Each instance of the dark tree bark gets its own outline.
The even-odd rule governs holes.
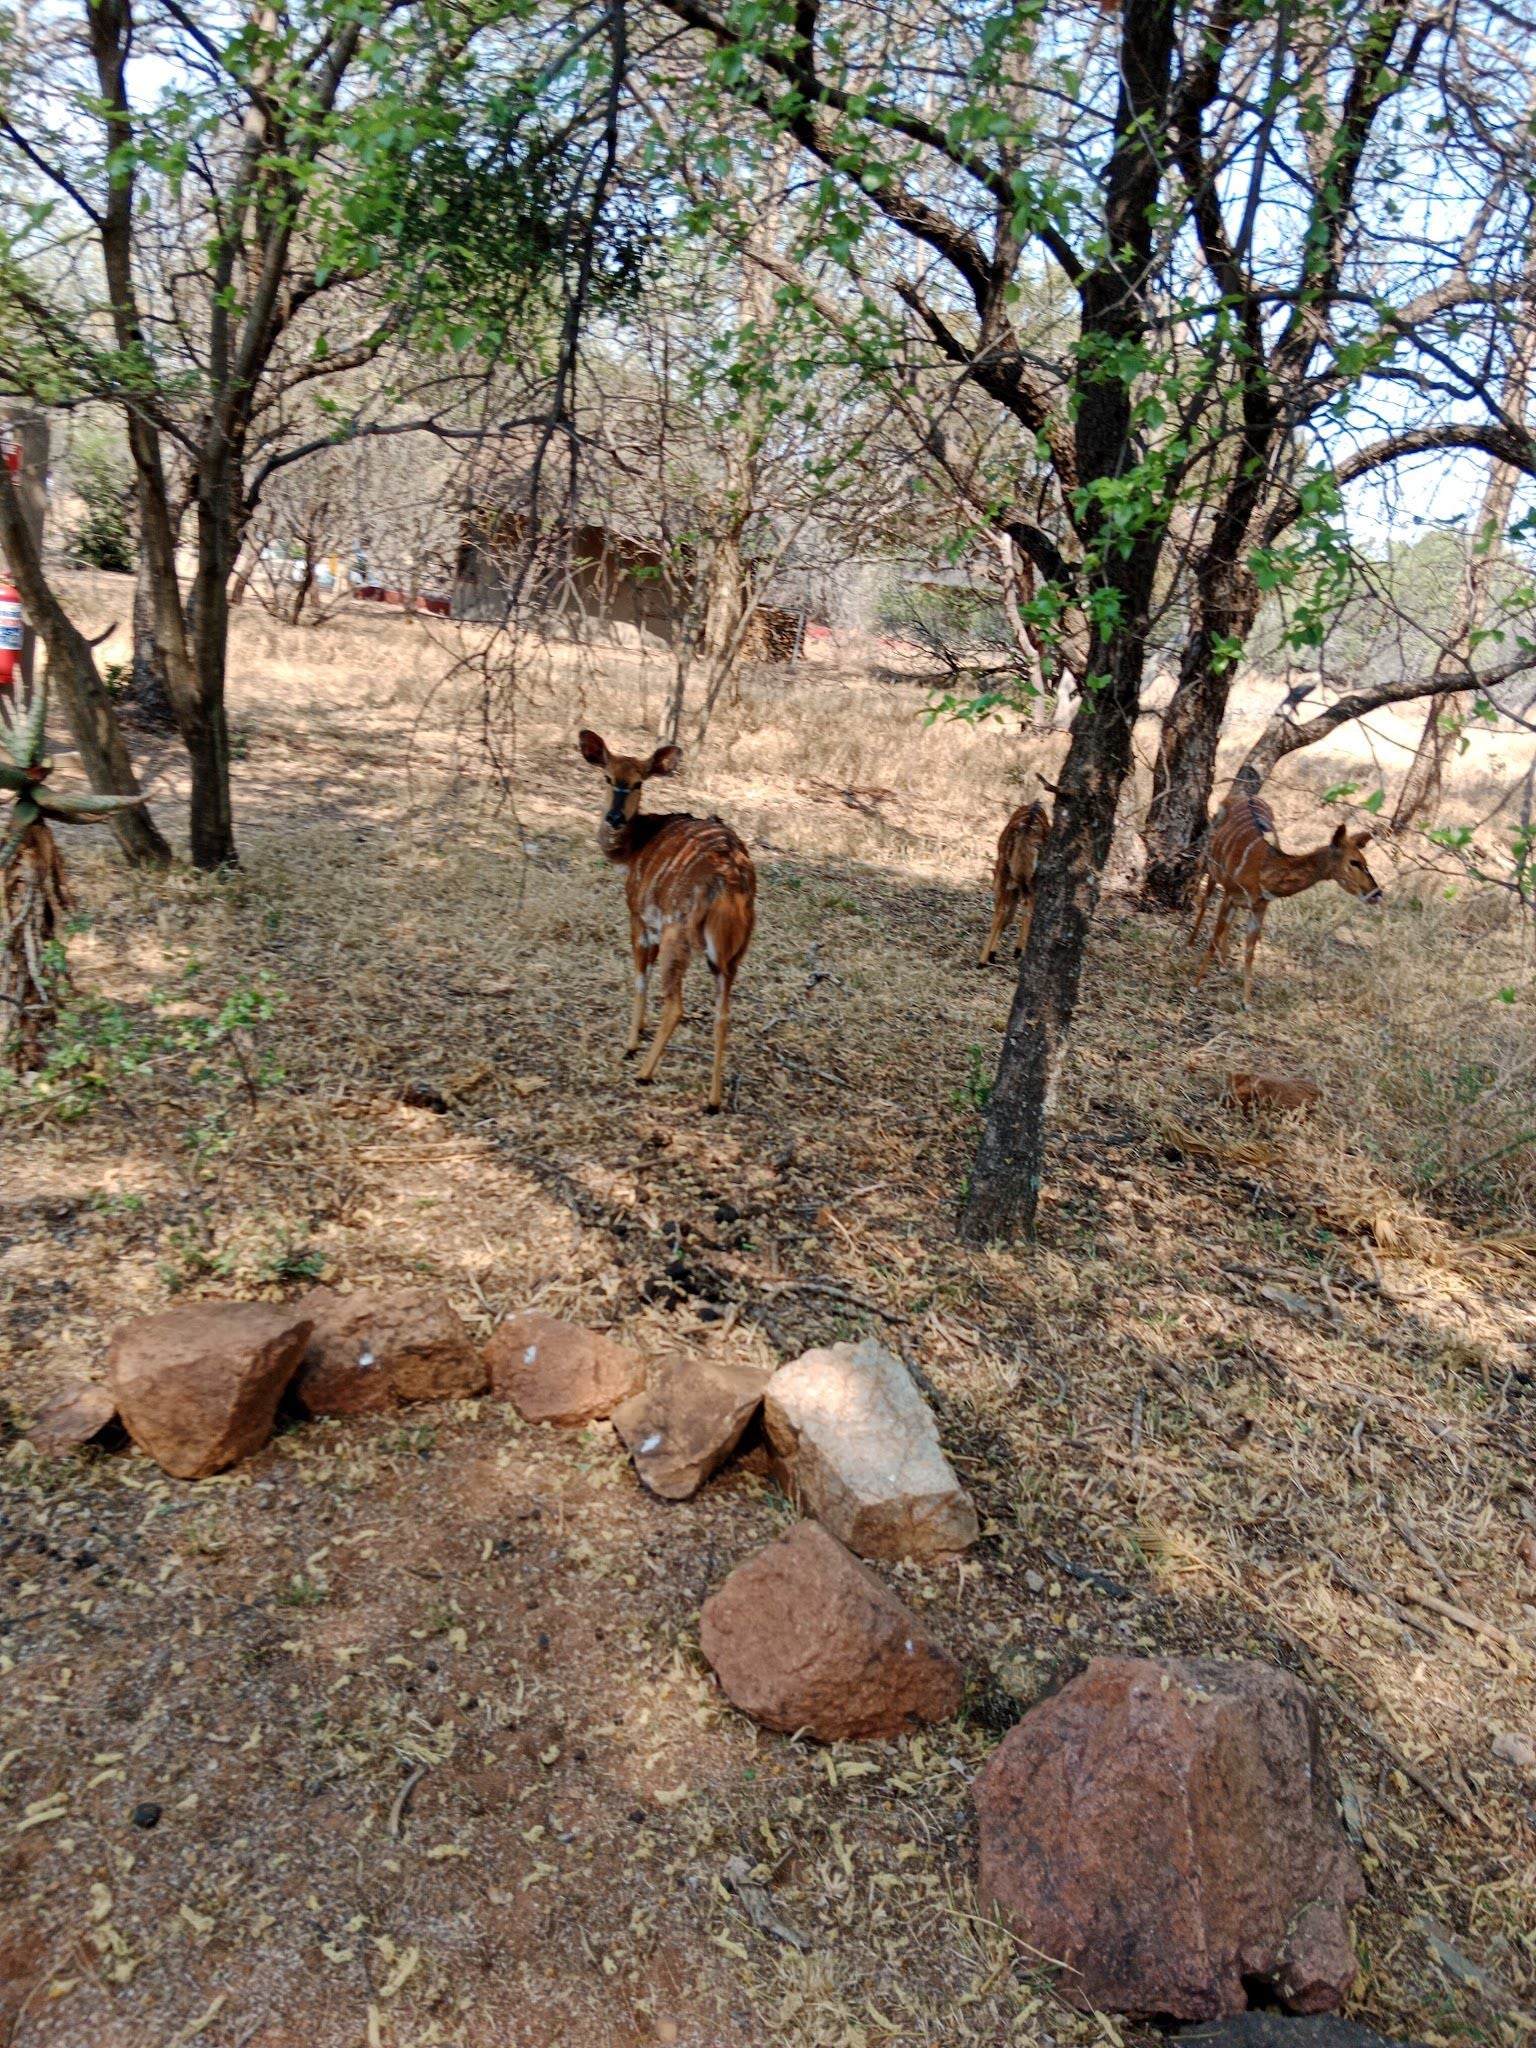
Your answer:
[[[140,790],[117,715],[100,676],[92,647],[60,606],[43,571],[41,557],[10,475],[0,463],[0,546],[24,606],[36,625],[47,651],[50,683],[60,703],[94,791],[132,796]],[[127,859],[135,865],[164,866],[171,861],[171,850],[144,806],[118,813],[109,822]]]
[[[176,723],[168,689],[165,657],[157,635],[153,590],[141,555],[136,579],[133,606],[133,650],[130,693],[136,712],[143,723],[160,730],[173,731]]]
[[[1006,1031],[986,1126],[976,1157],[960,1223],[961,1236],[978,1244],[1033,1231],[1042,1180],[1048,1119],[1079,994],[1083,960],[1113,833],[1120,790],[1130,768],[1159,539],[1149,535],[1126,565],[1118,584],[1127,610],[1120,632],[1093,647],[1100,688],[1084,695],[1073,723],[1071,747],[1060,775],[1051,833],[1037,873],[1034,919]]]
[[[1248,511],[1235,507],[1229,546],[1218,555],[1214,547],[1201,566],[1201,582],[1210,586],[1197,597],[1198,617],[1181,650],[1179,679],[1163,720],[1153,774],[1153,789],[1143,833],[1148,856],[1142,891],[1150,904],[1175,911],[1186,907],[1201,866],[1221,734],[1236,664],[1217,654],[1222,641],[1246,640],[1258,613],[1258,592],[1233,556],[1245,545]]]
[[[1089,607],[1094,616],[1114,620],[1093,633],[1086,683],[1059,783],[1052,830],[1037,877],[1036,910],[1005,1037],[986,1124],[958,1226],[964,1239],[977,1244],[1033,1231],[1043,1174],[1047,1122],[1078,997],[1085,949],[1124,778],[1130,766],[1154,580],[1170,507],[1148,498],[1135,542],[1125,551],[1111,544],[1090,514],[1082,538],[1099,556],[1098,587],[1110,602]],[[1144,306],[1153,260],[1153,214],[1159,192],[1174,41],[1172,0],[1125,0],[1115,144],[1106,181],[1106,256],[1080,283],[1082,336],[1073,461],[1083,485],[1135,473],[1132,390],[1127,374],[1109,365],[1133,359],[1145,330]]]

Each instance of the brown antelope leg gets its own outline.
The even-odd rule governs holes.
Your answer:
[[[637,1075],[637,1081],[645,1085],[653,1079],[669,1040],[683,1016],[682,982],[690,959],[687,944],[680,926],[670,926],[663,938],[660,949],[663,998],[662,1016],[653,1041]]]
[[[669,1040],[682,1018],[684,1008],[680,987],[667,990],[664,998],[662,1016],[650,1048],[635,1077],[640,1084],[649,1084],[653,1079]]]
[[[1014,958],[1019,958],[1027,947],[1034,909],[1034,894],[1032,889],[1025,893],[1014,952]]]
[[[1209,944],[1197,970],[1192,986],[1198,989],[1225,936],[1227,926],[1231,913],[1231,897],[1224,892]]]
[[[646,1021],[648,977],[656,956],[656,947],[634,944],[635,981],[630,1032],[624,1048],[624,1058],[631,1058],[638,1052]]]
[[[991,964],[1003,930],[1011,915],[1014,907],[1007,889],[998,889],[995,896],[995,908],[990,933],[978,960],[978,966],[984,968]]]
[[[1192,948],[1197,942],[1214,890],[1214,883],[1208,872],[1202,879],[1201,892],[1197,905],[1195,918],[1186,942]]]
[[[1235,920],[1234,915],[1239,898],[1234,898],[1229,911],[1223,922],[1219,959],[1221,965],[1224,969],[1231,964],[1232,949],[1235,933]]]
[[[1244,951],[1242,986],[1242,1001],[1245,1009],[1251,1007],[1253,961],[1264,924],[1264,906],[1261,904],[1250,911],[1247,922]]]
[[[724,1063],[728,1031],[731,992],[735,969],[717,971],[712,1072],[706,1113],[718,1113],[722,1108]]]

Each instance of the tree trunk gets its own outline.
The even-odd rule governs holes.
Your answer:
[[[1037,724],[1044,714],[1046,684],[1040,655],[1038,630],[1028,625],[1024,619],[1020,600],[1028,601],[1034,596],[1034,578],[1028,560],[1007,532],[997,532],[992,536],[999,555],[1003,607],[1013,641],[1015,656],[1027,687],[1021,722],[1026,726]]]
[[[1135,560],[1146,584],[1142,601],[1109,647],[1095,645],[1092,673],[1106,678],[1099,689],[1084,693],[1074,720],[1071,746],[1059,778],[1052,828],[1037,872],[1035,910],[989,1110],[960,1221],[960,1236],[978,1245],[1033,1230],[1043,1173],[1047,1127],[1079,991],[1084,952],[1114,831],[1119,795],[1132,761],[1132,739],[1139,703],[1156,543],[1143,542]]]
[[[717,666],[731,662],[737,651],[743,608],[748,596],[740,548],[740,530],[734,523],[721,534],[711,556],[706,579],[701,630],[701,649],[713,673]]]
[[[1141,893],[1155,907],[1176,911],[1187,908],[1201,869],[1222,728],[1237,666],[1230,656],[1231,644],[1246,640],[1258,613],[1259,594],[1251,576],[1234,562],[1208,560],[1205,571],[1211,587],[1198,599],[1198,616],[1184,643],[1178,683],[1163,719],[1153,776],[1153,789],[1143,833],[1148,859]],[[1246,495],[1240,513],[1241,532],[1228,543],[1235,553],[1245,544],[1250,508]]]
[[[0,546],[23,603],[39,629],[48,653],[49,680],[58,697],[93,790],[101,794],[138,795],[140,788],[114,707],[101,680],[91,646],[63,610],[49,585],[17,491],[0,463]],[[126,858],[135,865],[166,866],[172,851],[144,806],[121,812],[108,821]]]
[[[1447,650],[1436,668],[1467,664],[1475,635],[1486,610],[1490,575],[1502,554],[1504,537],[1520,472],[1509,464],[1493,461],[1476,530],[1468,539],[1468,550],[1449,633]],[[1432,827],[1440,801],[1443,770],[1466,714],[1466,699],[1460,694],[1437,698],[1430,704],[1418,745],[1392,816],[1393,829],[1402,833],[1418,822]],[[1520,339],[1515,364],[1506,383],[1505,410],[1524,422],[1532,336],[1529,330]]]
[[[234,516],[235,483],[225,463],[225,475],[200,479],[198,507],[199,566],[188,601],[188,622],[198,693],[195,718],[181,723],[191,765],[190,841],[193,864],[208,871],[231,867],[239,862],[234,835],[229,773],[230,755],[225,695],[229,621],[229,581],[238,547]]]
[[[1033,1232],[1044,1164],[1047,1129],[1079,990],[1083,958],[1123,783],[1130,767],[1155,575],[1171,506],[1149,496],[1142,506],[1133,542],[1107,531],[1090,498],[1081,538],[1099,563],[1088,609],[1096,624],[1085,683],[1039,875],[1034,918],[1005,1036],[989,1112],[959,1222],[960,1236],[974,1244]],[[1082,485],[1137,473],[1130,376],[1104,367],[1109,360],[1135,361],[1145,333],[1144,307],[1153,254],[1153,215],[1162,180],[1163,135],[1174,43],[1172,0],[1124,0],[1114,149],[1105,181],[1105,256],[1080,284],[1082,359],[1096,366],[1079,372],[1073,451]]]
[[[1466,713],[1465,699],[1459,695],[1433,701],[1426,714],[1425,722],[1390,822],[1394,831],[1402,833],[1421,820],[1426,828],[1433,827],[1441,799],[1443,770]]]
[[[174,731],[176,723],[167,686],[165,657],[156,633],[154,599],[144,560],[140,555],[133,604],[133,649],[131,683],[132,700],[140,717],[145,724],[164,731]]]

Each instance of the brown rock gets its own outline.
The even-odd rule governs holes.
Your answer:
[[[1364,1896],[1361,1875],[1337,1820],[1313,1700],[1298,1679],[1257,1662],[1101,1658],[1023,1717],[976,1780],[982,1898],[1002,1911],[1020,1939],[1066,1967],[1062,1991],[1082,2006],[1199,2020],[1241,2013],[1249,2005],[1245,1978],[1266,1984],[1292,2012],[1330,2011],[1342,2002],[1356,1969],[1346,1908]]]
[[[701,1610],[701,1640],[705,1654],[732,1702],[765,1726],[786,1732],[804,1729],[821,1741],[900,1735],[919,1722],[943,1720],[958,1711],[962,1688],[961,1670],[893,1593],[817,1523],[806,1521],[733,1572]]]
[[[633,1457],[638,1474],[649,1489],[664,1498],[678,1500],[692,1495],[730,1456],[759,1408],[771,1372],[688,1358],[664,1362],[652,1375],[647,1389],[612,1411],[613,1424]]]
[[[1262,1107],[1283,1111],[1307,1110],[1316,1105],[1322,1098],[1322,1089],[1310,1080],[1257,1073],[1230,1073],[1227,1079],[1226,1093],[1229,1104],[1252,1114]]]
[[[117,1420],[116,1403],[107,1388],[99,1383],[77,1382],[66,1387],[46,1404],[36,1417],[29,1433],[30,1441],[39,1449],[54,1456],[70,1453],[102,1438]]]
[[[483,1356],[496,1397],[511,1401],[526,1420],[576,1426],[607,1416],[645,1386],[646,1366],[641,1356],[583,1327],[532,1311],[508,1317],[495,1331]]]
[[[117,1331],[107,1353],[108,1382],[123,1421],[134,1441],[174,1477],[195,1478],[218,1472],[260,1449],[270,1434],[278,1402],[303,1358],[312,1325],[289,1308],[227,1302],[199,1302],[135,1320]]]
[[[472,1396],[485,1392],[489,1374],[460,1318],[442,1294],[412,1290],[360,1291],[346,1296],[324,1286],[312,1289],[295,1306],[294,1314],[309,1319],[314,1327],[292,1391],[300,1407],[311,1416],[337,1416],[385,1410],[406,1402]]]

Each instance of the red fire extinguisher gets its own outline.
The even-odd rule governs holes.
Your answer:
[[[18,593],[5,577],[0,576],[0,689],[13,689],[19,676],[24,638],[24,625],[22,607]]]
[[[0,571],[0,689],[13,689],[19,677],[25,630],[20,597],[7,576]],[[3,453],[6,465],[13,478],[20,472],[22,451],[6,433]]]

